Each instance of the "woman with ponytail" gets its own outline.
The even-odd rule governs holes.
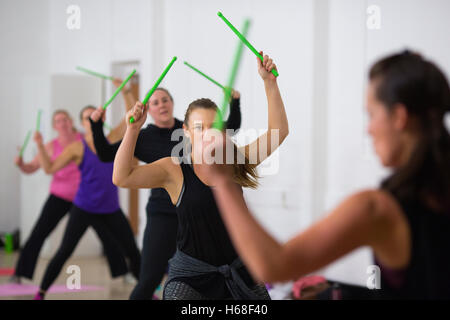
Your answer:
[[[164,289],[164,299],[270,299],[263,283],[255,282],[239,258],[222,221],[211,190],[215,185],[215,181],[207,178],[198,172],[202,159],[197,156],[207,150],[204,145],[206,138],[204,134],[214,123],[218,107],[210,99],[197,99],[189,105],[183,125],[184,133],[192,147],[192,154],[188,155],[183,151],[183,158],[166,157],[144,166],[132,167],[132,160],[140,128],[145,121],[148,107],[138,103],[127,115],[127,119],[133,116],[136,121],[132,124],[127,121],[127,131],[116,155],[114,165],[113,182],[120,187],[131,188],[164,188],[168,193],[172,202],[175,206],[178,218],[177,251],[169,263],[169,274]],[[238,149],[234,144],[231,145],[233,153],[233,179],[242,193],[242,187],[256,187],[257,176],[255,167],[269,156],[278,147],[267,142],[278,134],[280,144],[288,135],[288,122],[276,79],[270,72],[275,66],[270,58],[266,55],[262,63],[258,58],[258,71],[264,82],[268,104],[268,131],[251,144]]]
[[[407,51],[381,59],[370,69],[367,96],[367,109],[370,119],[368,131],[372,138],[376,153],[383,166],[391,168],[393,173],[382,182],[379,189],[362,191],[348,197],[327,216],[284,244],[278,242],[262,228],[250,213],[240,191],[232,177],[233,169],[225,165],[204,165],[198,170],[215,183],[214,194],[223,218],[235,246],[242,259],[257,280],[268,282],[278,282],[296,279],[321,268],[359,247],[368,246],[373,250],[373,257],[381,272],[381,290],[371,291],[375,297],[406,299],[450,299],[450,137],[443,121],[450,106],[450,91],[448,81],[436,65],[416,54]],[[224,147],[219,141],[214,148]]]

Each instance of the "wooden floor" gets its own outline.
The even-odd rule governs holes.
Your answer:
[[[70,275],[66,272],[68,265],[79,265],[81,272],[81,285],[98,286],[104,288],[99,291],[73,292],[61,293],[51,293],[46,296],[46,300],[128,300],[131,292],[136,284],[125,281],[125,277],[119,277],[115,279],[111,278],[106,259],[103,257],[84,257],[82,258],[71,258],[64,266],[59,276],[54,284],[65,285],[67,279]],[[44,273],[49,260],[45,259],[39,259],[33,281],[26,280],[22,280],[22,284],[30,284],[39,285]],[[2,251],[0,253],[0,268],[14,268],[18,257],[18,253],[7,254]],[[20,296],[0,297],[0,300],[26,300],[34,298],[30,295],[25,296]],[[10,276],[0,276],[0,284],[4,284],[8,282]],[[157,290],[156,295],[161,296],[161,290]]]

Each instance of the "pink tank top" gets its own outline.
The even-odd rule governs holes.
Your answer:
[[[72,161],[65,167],[54,173],[50,188],[50,193],[58,197],[68,201],[72,202],[77,192],[80,181],[80,173],[78,167],[75,162]],[[53,143],[53,153],[51,159],[53,161],[61,154],[64,148],[60,144],[57,139],[54,139],[52,143]],[[82,137],[80,133],[76,133],[76,141],[81,141]]]

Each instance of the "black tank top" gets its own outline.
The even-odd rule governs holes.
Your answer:
[[[196,175],[191,164],[185,163],[180,158],[184,180],[182,190],[176,208],[179,221],[179,227],[177,237],[177,242],[178,248],[186,254],[215,266],[220,266],[226,264],[231,264],[238,256],[226,229],[215,201],[211,188],[203,183]]]
[[[435,212],[426,207],[419,200],[405,201],[399,201],[397,197],[397,200],[401,206],[409,224],[411,235],[411,258],[408,267],[403,270],[400,276],[403,278],[400,285],[393,286],[391,281],[387,281],[389,273],[392,274],[392,270],[380,266],[381,272],[381,288],[380,292],[383,298],[418,299],[450,299],[450,212],[442,213]]]
[[[191,164],[183,163],[183,159],[180,159],[181,163],[180,166],[183,172],[184,182],[176,208],[178,220],[177,245],[178,249],[187,254],[195,258],[215,266],[230,265],[238,256],[229,236],[221,217],[212,192],[211,188],[203,183],[196,175]],[[213,273],[205,275],[178,279],[189,285],[203,295],[211,299],[231,299],[232,297],[226,285],[225,278],[219,273]],[[245,266],[236,270],[249,288],[253,288],[256,284]]]

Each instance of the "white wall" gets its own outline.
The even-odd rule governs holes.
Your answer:
[[[0,232],[11,232],[19,227],[20,222],[21,198],[21,174],[12,161],[18,153],[16,148],[22,144],[29,129],[33,129],[35,125],[38,107],[45,108],[45,105],[36,105],[34,99],[39,95],[44,100],[46,95],[41,92],[24,92],[23,88],[25,81],[33,81],[36,88],[42,88],[42,83],[38,82],[48,74],[49,57],[48,36],[49,26],[48,22],[49,12],[48,1],[32,1],[21,0],[17,1],[0,1],[0,41],[2,45],[0,64],[0,108],[2,116],[2,124],[0,128],[0,144],[2,152],[0,154],[0,178],[2,182],[0,186]],[[33,142],[31,138],[29,144],[24,154],[24,160],[30,160],[33,156]],[[43,178],[43,175],[37,175],[27,182],[31,184]],[[33,197],[28,194],[24,197]],[[25,101],[27,106],[23,108]]]

